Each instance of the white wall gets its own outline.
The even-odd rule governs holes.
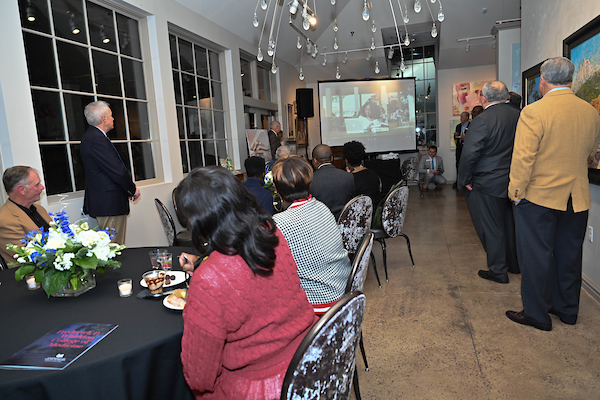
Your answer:
[[[579,29],[600,14],[600,2],[596,0],[577,1],[573,0],[546,0],[542,2],[534,0],[522,0],[522,16],[521,69],[525,70],[537,64],[547,58],[563,55],[563,40]],[[600,187],[596,185],[591,185],[592,207],[589,214],[588,225],[594,227],[597,236],[592,244],[585,238],[583,250],[583,267],[584,281],[597,297],[600,293],[600,266],[598,262],[600,255]]]
[[[496,65],[486,65],[467,68],[447,69],[439,70],[437,76],[437,84],[438,96],[437,100],[438,120],[437,130],[438,132],[438,154],[443,158],[445,170],[444,177],[450,182],[456,181],[455,155],[455,151],[451,149],[451,132],[453,135],[454,130],[450,131],[450,120],[460,118],[452,115],[452,89],[454,84],[466,82],[484,81],[496,79]]]

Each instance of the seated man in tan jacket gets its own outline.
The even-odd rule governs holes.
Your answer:
[[[3,177],[3,183],[9,198],[0,209],[0,254],[7,264],[15,261],[13,257],[14,252],[6,249],[7,244],[19,245],[24,235],[33,230],[43,227],[47,230],[51,219],[46,210],[40,205],[34,206],[33,203],[39,201],[41,193],[44,189],[38,174],[33,168],[26,166],[14,166],[5,171]]]

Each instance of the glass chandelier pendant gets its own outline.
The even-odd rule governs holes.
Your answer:
[[[401,71],[403,71],[407,68],[406,67],[405,63],[404,58],[402,58],[400,66]]]
[[[310,28],[310,24],[307,18],[306,17],[303,21],[303,28],[304,30],[308,30]]]
[[[301,41],[299,36],[298,38],[297,41],[297,49],[301,49],[302,47]]]
[[[338,31],[338,27],[337,20],[338,19],[334,20],[333,29],[334,32],[337,32]]]
[[[257,17],[257,15],[258,14],[254,13],[253,24],[254,27],[258,27],[259,23],[259,21]]]
[[[443,21],[444,21],[445,16],[443,12],[443,10],[440,2],[440,9],[438,15],[438,21],[442,22]]]
[[[408,23],[409,23],[409,19],[407,7],[405,4],[405,11],[403,15],[403,20],[405,24]]]
[[[417,14],[418,13],[421,11],[421,4],[420,0],[415,0],[414,6],[414,10]]]
[[[333,48],[334,50],[338,50],[339,46],[337,41],[337,37],[334,38]]]
[[[328,55],[324,54],[322,66],[325,67],[327,64],[327,56]]]
[[[411,45],[410,44],[410,39],[407,31],[404,41],[404,45],[407,46]]]
[[[436,2],[436,0],[430,0],[432,4]]]
[[[277,72],[277,68],[275,64],[276,63],[273,63],[271,69],[272,74],[276,74]]]
[[[343,60],[343,64],[346,64],[348,61],[348,53],[346,52]]]
[[[375,50],[375,45],[374,38],[372,38],[370,49],[373,50]]]
[[[337,66],[336,69],[336,75],[335,75],[337,80],[341,79],[341,75],[340,73],[339,66]]]
[[[438,34],[437,27],[436,29],[436,25],[434,22],[433,25],[431,32],[431,36],[434,38],[436,38]]]
[[[374,34],[376,31],[376,26],[374,22],[374,19],[372,22],[372,26],[371,30]]]
[[[381,73],[380,72],[379,64],[377,60],[376,64],[374,73],[375,72],[377,74]]]
[[[261,7],[262,10],[266,10],[267,8],[267,2],[266,0],[262,0]]]
[[[263,55],[260,47],[259,46],[257,55],[257,59],[260,63],[263,59]]]
[[[272,45],[270,43],[268,46],[267,54],[272,57],[274,53],[274,46],[270,46]]]
[[[305,79],[302,68],[301,66],[299,73],[299,78],[302,82]]]
[[[336,0],[331,0],[331,5],[335,5],[336,4]]]
[[[363,12],[362,13],[362,17],[364,21],[367,21],[370,17],[369,9],[368,9],[366,0],[364,2]]]

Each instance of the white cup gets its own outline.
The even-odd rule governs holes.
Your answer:
[[[127,297],[131,296],[133,292],[132,289],[132,279],[128,278],[126,279],[122,279],[118,281],[118,285],[119,293],[120,297]]]

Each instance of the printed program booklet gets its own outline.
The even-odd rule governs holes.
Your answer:
[[[65,324],[50,332],[21,350],[5,361],[0,364],[1,369],[27,369],[60,370],[64,369],[115,329],[119,325],[95,323],[70,323]]]

